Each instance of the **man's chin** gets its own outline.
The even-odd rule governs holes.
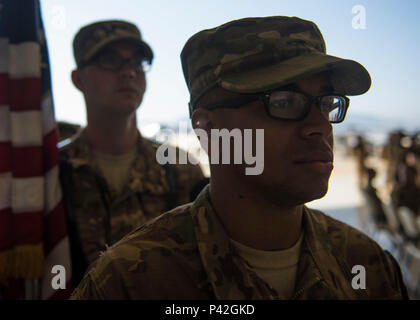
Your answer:
[[[314,183],[306,185],[302,186],[304,187],[301,193],[304,197],[305,199],[305,203],[310,201],[317,200],[322,198],[327,194],[328,190],[328,179],[325,179],[327,180],[321,182],[321,181],[317,183],[313,182]]]
[[[275,204],[282,205],[293,206],[302,205],[311,201],[323,198],[327,194],[328,188],[328,183],[321,183],[316,185],[314,184],[309,184],[297,186],[286,186],[282,185],[277,188],[273,188],[270,193],[271,195],[270,197]]]
[[[136,112],[140,104],[138,101],[117,101],[115,105],[111,106],[110,105],[109,112],[116,115],[117,116],[127,115],[127,116],[133,113],[134,112]]]
[[[306,203],[316,200],[318,200],[322,198],[327,194],[328,188],[326,188],[324,192],[324,190],[320,190],[316,192],[313,193],[307,197],[303,204]]]

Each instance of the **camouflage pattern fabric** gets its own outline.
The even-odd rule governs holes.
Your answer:
[[[108,250],[92,265],[82,281],[73,293],[71,299],[278,299],[277,293],[254,272],[243,258],[238,255],[231,243],[209,200],[209,187],[207,186],[200,194],[194,203],[179,207],[149,222],[131,233]],[[320,212],[303,207],[304,239],[298,269],[295,292],[292,299],[402,299],[404,284],[399,281],[398,270],[380,247],[372,240],[365,235],[349,226],[333,219]],[[351,270],[354,265],[363,265],[366,270],[366,289],[354,290],[351,285],[353,276]]]
[[[294,17],[274,16],[275,17],[248,18],[232,21],[215,28],[202,31],[192,36],[185,45],[181,53],[181,60],[185,79],[191,95],[190,111],[195,110],[197,100],[203,95],[214,87],[219,86],[227,90],[240,93],[256,93],[274,89],[296,81],[300,78],[327,70],[331,71],[331,83],[337,93],[348,95],[355,95],[364,93],[370,88],[371,82],[370,75],[364,67],[355,61],[343,59],[326,54],[325,42],[319,29],[313,22]]]
[[[117,20],[110,20],[108,21],[101,21],[90,24],[80,29],[76,35],[73,42],[73,47],[74,57],[78,68],[80,68],[106,46],[113,42],[124,40],[125,41],[130,41],[138,45],[143,52],[145,57],[151,63],[153,59],[153,51],[147,43],[143,41],[141,33],[137,26],[129,22]]]
[[[59,152],[65,153],[68,163],[72,168],[72,182],[71,195],[66,194],[71,200],[73,214],[75,218],[83,252],[89,263],[93,262],[106,247],[115,243],[128,233],[145,222],[178,205],[190,201],[190,190],[204,178],[200,167],[189,164],[181,165],[172,165],[173,181],[168,181],[168,176],[164,167],[156,162],[156,150],[158,145],[139,136],[137,144],[137,155],[130,173],[129,181],[120,194],[112,194],[105,179],[93,159],[92,149],[87,140],[84,130],[78,138]],[[169,205],[167,200],[171,195],[173,199],[173,205]],[[170,195],[171,190],[170,186],[172,182],[174,186],[174,194]]]

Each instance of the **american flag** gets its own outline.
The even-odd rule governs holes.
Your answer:
[[[19,288],[25,292],[19,298],[34,299],[62,299],[68,297],[71,289],[71,274],[70,253],[66,225],[66,219],[59,180],[57,143],[58,139],[52,96],[48,52],[41,14],[39,0],[0,0],[0,286],[5,284],[9,288]],[[62,265],[66,272],[66,289],[53,289],[52,280],[57,275],[51,272],[54,265]],[[6,289],[5,297],[13,297],[13,293],[8,294]],[[23,283],[22,287],[16,287],[15,283]]]

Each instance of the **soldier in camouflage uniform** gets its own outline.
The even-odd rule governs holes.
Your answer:
[[[199,165],[160,165],[156,159],[157,144],[142,137],[136,126],[136,111],[141,103],[145,88],[145,73],[143,67],[152,62],[153,54],[149,46],[142,40],[140,32],[135,25],[122,21],[103,21],[86,26],[79,31],[74,40],[74,52],[77,68],[72,74],[72,79],[76,87],[84,94],[87,112],[87,127],[72,138],[72,142],[60,149],[61,165],[61,176],[69,223],[73,270],[73,278],[76,284],[80,281],[88,265],[98,258],[100,252],[116,242],[129,232],[162,213],[179,205],[190,201],[190,190],[204,178]]]
[[[184,46],[181,57],[184,74],[191,96],[190,104],[193,126],[207,132],[214,128],[264,129],[264,169],[261,175],[245,175],[243,164],[211,164],[210,185],[203,190],[195,201],[163,214],[134,231],[109,249],[92,265],[79,286],[73,293],[72,299],[401,299],[407,297],[399,267],[394,258],[363,233],[320,212],[306,207],[305,203],[325,195],[332,166],[333,139],[331,122],[342,122],[349,104],[346,95],[358,95],[367,91],[372,83],[366,69],[356,62],[326,55],[322,35],[314,23],[293,17],[242,18],[196,34]]]

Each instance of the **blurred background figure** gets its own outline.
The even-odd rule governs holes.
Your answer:
[[[359,186],[362,190],[366,185],[367,181],[367,175],[366,177],[367,172],[366,161],[369,154],[367,145],[365,140],[363,136],[361,135],[357,135],[356,139],[358,140],[353,148],[354,157],[355,156],[358,173],[359,182]]]
[[[410,151],[402,155],[400,160],[396,166],[396,177],[393,189],[391,194],[392,204],[394,209],[397,209],[401,207],[407,207],[417,216],[419,215],[420,203],[420,188],[417,183],[417,178],[418,174],[416,166],[416,158],[414,153]]]
[[[396,175],[396,170],[399,160],[404,152],[404,149],[401,143],[402,139],[406,136],[403,132],[398,130],[389,134],[388,143],[384,146],[383,151],[383,159],[386,160],[387,165],[386,174],[386,183],[385,187],[388,194],[393,188],[395,180]]]
[[[411,298],[420,299],[420,214],[419,161],[419,143],[418,132],[412,133],[407,133],[401,130],[390,131],[383,144],[376,144],[375,148],[381,152],[363,152],[365,146],[369,144],[368,140],[358,138],[358,144],[354,144],[352,149],[355,157],[359,182],[362,182],[360,191],[363,199],[358,213],[360,227],[386,249],[392,252],[400,263],[405,281]]]
[[[379,197],[376,189],[373,184],[373,181],[377,175],[375,170],[372,168],[366,168],[365,172],[367,180],[366,185],[362,189],[362,194],[364,198],[369,209],[369,213],[374,222],[378,227],[378,228],[382,228],[387,226],[387,219],[384,210],[382,201]]]

